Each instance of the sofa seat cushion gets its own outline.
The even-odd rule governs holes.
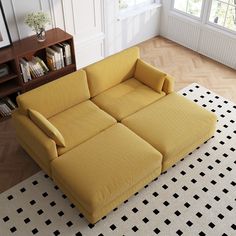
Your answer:
[[[206,110],[182,96],[175,93],[171,93],[159,101],[154,103],[142,110],[123,120],[122,123],[128,127],[149,143],[163,154],[163,167],[162,171],[166,170],[180,159],[203,143],[205,141],[212,137],[215,130],[216,121],[216,117],[213,113]]]
[[[64,138],[66,143],[66,147],[58,147],[58,155],[61,155],[66,152],[105,129],[116,123],[116,120],[108,114],[103,111],[93,103],[90,101],[86,101],[64,111],[50,118],[49,120],[61,133]]]
[[[52,162],[52,177],[61,189],[68,197],[80,210],[91,223],[94,223],[105,215],[160,174],[161,169],[162,155],[150,145],[130,130],[121,124],[116,124],[109,128],[70,151],[61,156]]]
[[[164,92],[158,93],[146,86],[140,82],[133,78],[105,91],[92,99],[98,106],[110,114],[114,117],[119,121],[128,116],[143,108],[164,96],[165,94]]]

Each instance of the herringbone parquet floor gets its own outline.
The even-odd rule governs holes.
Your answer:
[[[226,98],[236,103],[236,71],[219,63],[199,54],[177,44],[169,40],[165,39],[161,37],[156,37],[158,38],[151,39],[139,45],[141,49],[141,54],[142,58],[158,68],[168,73],[176,78],[175,90],[179,90],[184,87],[191,83],[196,82],[203,86],[208,88]]]
[[[235,102],[236,102],[236,71],[225,66],[210,59],[196,53],[177,44],[161,37],[156,37],[138,45],[141,49],[141,57],[148,62],[175,77],[176,79],[175,88],[178,90],[194,82],[198,83]],[[39,168],[35,163],[24,151],[19,145],[16,140],[14,130],[11,119],[9,119],[0,123],[0,193],[27,178],[37,172]]]

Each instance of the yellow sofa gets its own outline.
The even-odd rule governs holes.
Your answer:
[[[18,109],[14,112],[13,117],[17,137],[21,145],[38,164],[55,182],[91,223],[95,223],[113,209],[174,164],[180,159],[210,138],[214,134],[216,122],[216,116],[183,97],[173,91],[174,83],[173,78],[142,61],[139,57],[139,49],[135,47],[114,55],[94,64],[17,97]]]

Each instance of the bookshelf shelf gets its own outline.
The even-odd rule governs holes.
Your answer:
[[[22,89],[20,85],[19,85],[13,80],[9,81],[5,83],[2,83],[0,87],[0,97],[4,97],[12,94],[13,93],[20,91]]]
[[[14,73],[11,73],[5,76],[1,77],[0,78],[0,84],[8,81],[14,79],[18,77],[18,75]]]
[[[0,102],[5,99],[6,96],[9,96],[14,101],[16,97],[19,93],[23,93],[59,78],[65,75],[76,71],[76,65],[74,47],[73,36],[58,28],[57,28],[46,31],[46,40],[43,42],[38,42],[35,35],[13,43],[11,47],[4,48],[0,50],[0,65],[7,64],[9,70],[9,74],[4,76],[0,77]],[[22,68],[22,59],[28,62],[29,61],[36,57],[40,58],[46,65],[48,68],[47,59],[47,48],[52,47],[58,46],[60,45],[64,52],[63,45],[67,45],[70,49],[70,63],[66,63],[67,56],[65,59],[65,63],[61,63],[61,66],[56,69],[54,70],[49,70],[46,74],[45,70],[43,76],[31,76],[31,80],[26,81],[25,83]],[[4,120],[3,119],[0,113],[0,121]],[[32,70],[29,72],[32,73]]]

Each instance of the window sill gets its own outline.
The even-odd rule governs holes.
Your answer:
[[[177,10],[173,10],[169,12],[169,16],[170,15],[179,19],[181,19],[188,22],[194,23],[201,24],[201,18],[199,18],[195,16],[182,12],[181,12]]]
[[[171,11],[169,14],[169,16],[173,17],[179,20],[198,27],[203,30],[209,30],[223,34],[232,38],[236,38],[236,32],[220,26],[216,24],[209,22],[209,21],[205,23],[201,22],[200,19],[195,19],[197,18],[190,16],[192,15],[186,16],[188,15],[181,14],[175,11]]]
[[[213,30],[219,33],[222,33],[230,37],[232,37],[236,38],[236,31],[232,30],[229,29],[219,25],[213,23],[209,21],[205,24],[205,26],[206,28],[212,30]]]
[[[136,9],[128,10],[123,11],[125,12],[120,12],[117,18],[118,21],[121,21],[130,17],[131,17],[142,14],[143,13],[147,11],[159,8],[163,7],[162,6],[162,4],[152,3],[154,4],[152,4],[142,7]]]

